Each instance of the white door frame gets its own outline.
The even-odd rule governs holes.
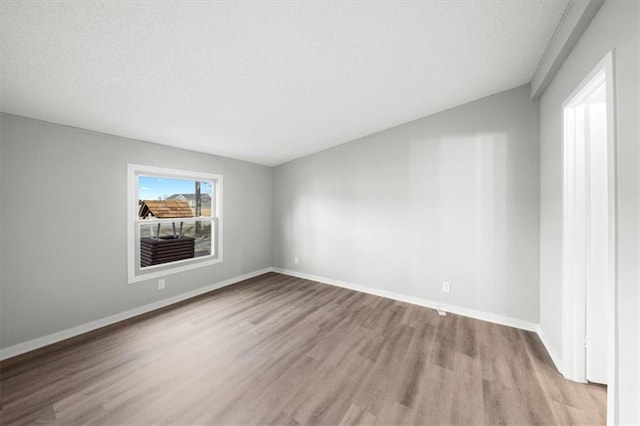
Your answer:
[[[594,79],[600,76],[604,79],[606,90],[607,118],[607,160],[609,239],[608,243],[609,261],[609,278],[606,284],[607,289],[606,312],[608,343],[607,361],[608,365],[607,420],[609,424],[615,423],[614,415],[617,333],[617,269],[616,182],[615,97],[613,52],[611,50],[595,67],[562,104],[562,121],[564,129],[563,142],[563,210],[562,239],[562,327],[563,338],[562,352],[564,376],[572,381],[586,382],[586,352],[585,347],[586,325],[586,282],[579,276],[584,273],[576,263],[576,259],[580,260],[581,242],[577,239],[576,208],[576,191],[573,189],[576,181],[575,155],[572,125],[574,112],[573,107],[581,103],[602,81]]]

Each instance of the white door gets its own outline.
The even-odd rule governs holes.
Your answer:
[[[586,333],[587,337],[586,356],[586,376],[588,381],[607,384],[607,329],[607,281],[609,277],[609,242],[607,149],[606,104],[605,86],[604,81],[587,99],[584,108],[585,116],[586,178],[586,270]]]
[[[610,257],[611,249],[609,193],[610,189],[609,156],[611,152],[608,142],[606,81],[604,71],[594,77],[586,86],[568,105],[565,112],[565,127],[567,132],[565,172],[570,179],[566,182],[566,214],[565,219],[566,233],[568,270],[577,291],[575,295],[577,319],[584,318],[582,324],[576,324],[576,332],[583,333],[576,347],[576,379],[607,384],[609,343],[610,318],[608,306],[612,263]]]
[[[562,295],[563,375],[571,380],[582,382],[590,381],[607,385],[607,423],[615,424],[613,405],[616,399],[615,367],[616,291],[616,195],[615,179],[616,171],[615,134],[613,52],[608,52],[563,103],[563,121],[564,127],[563,152],[562,273]]]

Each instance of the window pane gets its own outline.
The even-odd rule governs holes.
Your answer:
[[[138,176],[138,215],[142,218],[156,217],[161,218],[188,217],[210,217],[215,214],[214,184],[210,181],[170,178],[158,176]]]
[[[129,194],[133,194],[127,202],[130,221],[128,227],[128,278],[130,283],[222,262],[223,243],[220,241],[222,225],[221,211],[222,205],[216,202],[222,200],[223,175],[129,164],[127,179]]]
[[[213,251],[211,235],[212,225],[211,220],[199,220],[197,221],[187,221],[168,223],[140,223],[140,268],[183,260],[211,255]]]

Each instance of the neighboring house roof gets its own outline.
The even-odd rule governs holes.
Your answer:
[[[166,198],[169,200],[177,199],[187,201],[195,201],[195,193],[183,193],[179,194],[173,194]],[[202,203],[206,203],[211,201],[211,196],[208,194],[201,194],[201,201]]]
[[[194,217],[193,212],[187,201],[173,199],[175,200],[143,200],[138,213],[140,218],[147,218],[150,214],[157,218],[179,218]]]

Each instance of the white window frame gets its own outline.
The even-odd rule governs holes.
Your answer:
[[[223,262],[223,175],[158,167],[129,163],[127,169],[127,235],[128,283],[130,284],[207,266]],[[138,176],[155,176],[163,178],[174,178],[198,181],[214,181],[215,212],[211,211],[211,217],[202,218],[211,221],[212,240],[211,241],[213,254],[206,256],[145,267],[143,271],[139,267],[139,253],[140,247],[138,230],[141,223],[149,222],[138,217],[138,199],[139,195]],[[175,222],[175,219],[156,219],[152,222]],[[197,221],[199,218],[188,218],[183,221]]]

